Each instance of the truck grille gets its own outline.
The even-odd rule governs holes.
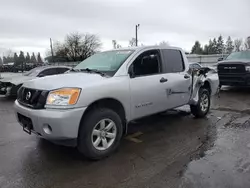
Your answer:
[[[45,91],[33,89],[21,87],[18,91],[17,95],[17,99],[20,104],[27,107],[35,109],[43,109],[46,103],[46,101],[49,91]]]
[[[219,64],[218,67],[218,71],[219,75],[220,73],[224,74],[228,74],[233,73],[231,74],[238,73],[244,73],[246,72],[245,67],[245,65],[237,64]]]

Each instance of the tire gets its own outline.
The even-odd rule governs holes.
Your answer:
[[[79,152],[89,159],[94,160],[99,160],[108,156],[112,154],[119,146],[123,131],[122,121],[117,113],[110,109],[104,108],[95,108],[88,113],[82,122],[80,126],[78,137],[78,148]],[[113,121],[114,127],[107,132],[108,127]],[[115,134],[115,138],[108,138],[108,134],[113,137]],[[102,127],[105,123],[105,128]],[[99,144],[93,144],[99,142]],[[106,138],[106,142],[105,140],[104,136]]]
[[[194,116],[198,118],[202,118],[206,116],[210,109],[210,105],[211,103],[210,98],[210,94],[208,90],[208,89],[201,87],[199,91],[199,96],[198,103],[195,105],[190,105],[191,112]],[[208,102],[204,103],[205,101],[203,100],[207,99],[207,101]],[[202,106],[205,105],[206,107]]]

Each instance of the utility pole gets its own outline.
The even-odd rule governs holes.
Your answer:
[[[136,46],[138,46],[138,29],[140,25],[141,24],[137,24],[135,30],[136,28],[136,39],[135,37],[136,41],[134,42],[136,42]]]
[[[54,64],[54,56],[53,52],[52,39],[50,37],[50,45],[51,51],[52,61]]]

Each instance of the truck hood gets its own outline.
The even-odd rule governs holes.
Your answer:
[[[239,59],[241,60],[224,60],[218,63],[218,65],[225,64],[239,64],[250,65],[250,60],[248,59],[243,60],[245,59],[243,59]]]
[[[23,85],[24,87],[42,90],[54,90],[59,88],[68,87],[76,87],[80,88],[87,87],[94,84],[99,84],[103,81],[108,79],[108,77],[102,77],[101,75],[92,73],[85,73],[81,72],[79,73],[68,73],[59,75],[49,76],[37,79],[32,80],[27,82]]]
[[[33,79],[37,77],[32,77],[28,76],[18,75],[19,76],[8,77],[0,79],[0,83],[1,82],[11,83],[15,85],[23,84],[25,82]]]

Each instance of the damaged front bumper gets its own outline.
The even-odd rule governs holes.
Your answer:
[[[14,85],[9,82],[1,82],[0,80],[0,95],[6,96],[10,96],[14,95],[15,85]]]

